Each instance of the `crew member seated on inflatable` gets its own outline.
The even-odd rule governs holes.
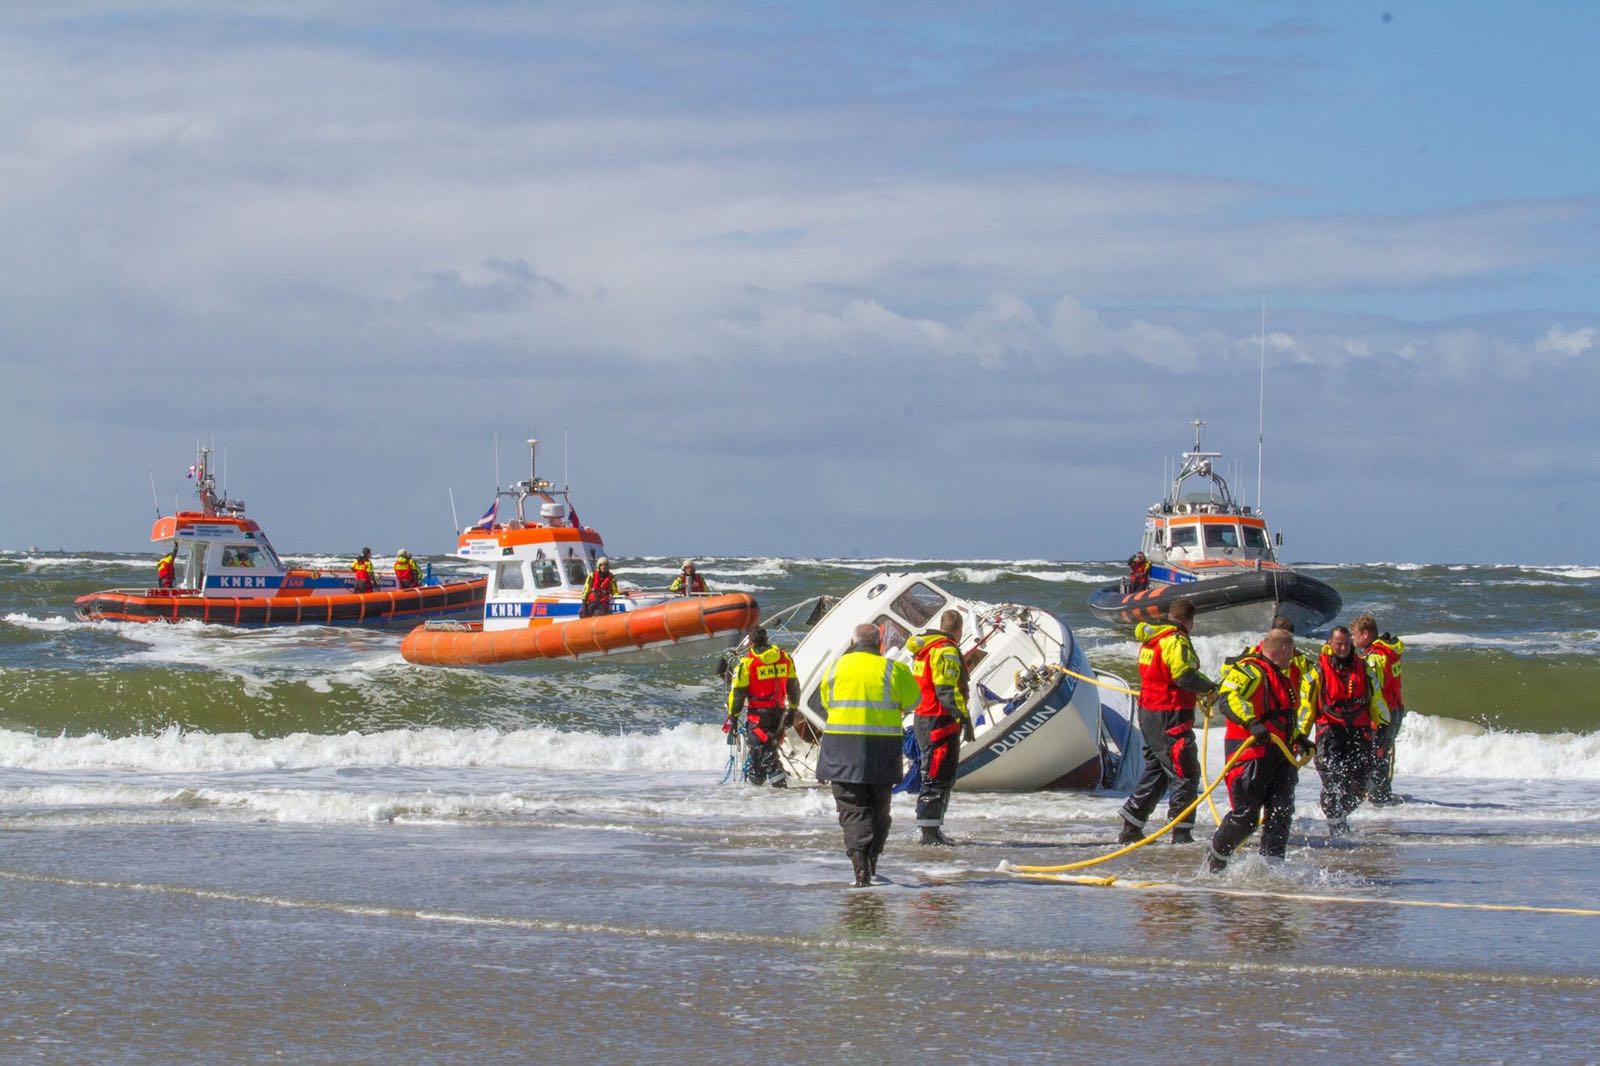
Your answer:
[[[174,587],[175,577],[175,566],[176,544],[169,548],[168,552],[159,559],[157,565],[157,571],[158,587],[162,589],[170,589]]]
[[[357,593],[367,593],[376,590],[376,580],[374,568],[371,559],[371,547],[364,547],[360,556],[352,563],[350,568],[354,574],[353,591]]]
[[[703,594],[708,591],[706,581],[697,573],[693,560],[685,560],[679,574],[670,585],[669,591],[686,595],[695,594]]]
[[[612,601],[617,592],[617,581],[610,569],[607,557],[601,557],[596,561],[595,569],[585,581],[579,613],[579,617],[610,614]]]
[[[1140,551],[1128,559],[1129,574],[1127,581],[1127,591],[1131,593],[1148,589],[1151,565],[1144,553]]]
[[[397,553],[394,565],[394,572],[399,589],[409,589],[418,587],[421,582],[421,572],[416,562],[406,549],[401,549]]]
[[[786,774],[779,755],[779,746],[784,730],[798,708],[800,689],[796,668],[789,654],[769,641],[766,628],[758,626],[751,633],[749,650],[739,662],[729,691],[728,714],[722,730],[731,736],[738,723],[741,710],[746,712],[745,731],[751,749],[745,778],[753,784],[783,788],[787,786]]]

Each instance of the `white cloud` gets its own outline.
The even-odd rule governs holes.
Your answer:
[[[1593,349],[1600,334],[1600,328],[1590,327],[1568,330],[1559,325],[1552,325],[1546,333],[1536,342],[1535,350],[1541,354],[1554,355],[1572,359],[1576,359]]]

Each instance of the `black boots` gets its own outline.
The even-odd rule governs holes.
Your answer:
[[[953,842],[943,834],[941,827],[931,826],[922,826],[920,832],[920,845],[953,846]]]
[[[1186,844],[1191,844],[1195,842],[1192,829],[1185,827],[1178,827],[1173,829],[1170,835],[1170,843],[1175,845]]]
[[[865,852],[857,851],[848,852],[854,871],[854,881],[852,887],[870,887],[872,883],[872,860]]]
[[[1117,839],[1117,844],[1129,844],[1136,843],[1144,839],[1144,834],[1140,828],[1123,819],[1122,829]]]

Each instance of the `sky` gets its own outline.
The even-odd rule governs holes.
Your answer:
[[[579,513],[617,555],[1109,559],[1128,555],[1197,416],[1296,560],[1595,564],[1600,546],[1600,5],[1589,3],[772,3],[256,2],[58,0],[0,10],[0,549],[143,550],[156,509],[171,513],[200,440],[281,551],[445,552],[501,484],[526,475],[526,437],[540,436],[540,475],[569,480]]]

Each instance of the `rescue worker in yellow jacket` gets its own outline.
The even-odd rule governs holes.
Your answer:
[[[158,560],[157,567],[158,588],[165,589],[170,589],[174,587],[175,577],[175,569],[176,543]]]
[[[816,771],[817,780],[830,782],[848,856],[853,866],[855,887],[871,886],[891,825],[890,806],[893,790],[902,777],[902,716],[915,708],[920,696],[918,686],[905,664],[880,655],[880,633],[874,625],[865,622],[854,629],[852,645],[829,667],[819,689],[826,719]]]
[[[1122,825],[1118,843],[1133,843],[1143,838],[1147,820],[1164,790],[1169,792],[1168,815],[1171,821],[1198,797],[1200,770],[1194,726],[1194,709],[1199,695],[1210,695],[1218,686],[1202,673],[1188,632],[1194,616],[1193,602],[1183,597],[1172,602],[1166,624],[1138,623],[1134,637],[1141,642],[1139,661],[1140,686],[1138,718],[1143,750],[1143,772],[1120,812]],[[1193,811],[1172,830],[1171,843],[1193,843]]]
[[[941,617],[939,627],[910,637],[904,647],[913,657],[911,670],[920,690],[913,723],[919,756],[919,792],[916,815],[922,845],[948,845],[952,843],[941,831],[959,761],[961,741],[973,739],[973,728],[968,703],[970,680],[958,646],[963,627],[960,613],[948,609]]]
[[[694,560],[685,560],[678,574],[669,586],[669,591],[686,595],[705,594],[709,591],[704,579],[696,570]]]
[[[1295,647],[1291,633],[1276,629],[1268,633],[1259,646],[1232,663],[1223,674],[1218,703],[1227,721],[1223,749],[1230,760],[1242,747],[1246,748],[1228,771],[1226,778],[1231,807],[1210,841],[1206,866],[1212,873],[1223,871],[1232,852],[1261,824],[1261,854],[1279,859],[1285,854],[1294,811],[1294,792],[1298,778],[1298,766],[1283,754],[1285,748],[1301,759],[1310,749],[1303,703],[1289,676]]]
[[[723,729],[726,734],[739,727],[739,714],[745,711],[744,731],[751,748],[745,779],[756,785],[769,784],[775,788],[786,788],[787,781],[779,750],[783,734],[799,705],[800,689],[796,668],[789,654],[769,641],[767,630],[759,626],[752,631],[749,648],[736,667],[728,697],[728,712]]]
[[[403,589],[409,589],[419,587],[422,579],[421,571],[414,559],[406,549],[400,549],[397,553],[393,568],[398,588]]]
[[[353,591],[357,593],[366,593],[374,591],[377,586],[375,570],[372,561],[370,547],[364,547],[359,557],[352,563],[350,568],[354,575]]]
[[[1320,801],[1331,834],[1340,834],[1348,830],[1347,818],[1366,797],[1373,770],[1375,730],[1384,717],[1370,664],[1355,652],[1351,631],[1343,626],[1335,626],[1309,674],[1303,696],[1302,717],[1309,717],[1316,727],[1316,766],[1322,782]]]
[[[1401,659],[1404,649],[1403,641],[1386,632],[1380,636],[1375,618],[1368,613],[1355,618],[1350,627],[1356,650],[1370,666],[1383,710],[1383,720],[1378,723],[1374,738],[1374,763],[1368,790],[1368,799],[1375,804],[1387,804],[1397,802],[1392,792],[1395,763],[1395,743],[1406,713],[1402,694]]]
[[[586,578],[582,593],[579,612],[579,617],[611,614],[612,602],[618,591],[617,579],[611,571],[607,557],[601,557],[596,560],[594,571]]]

